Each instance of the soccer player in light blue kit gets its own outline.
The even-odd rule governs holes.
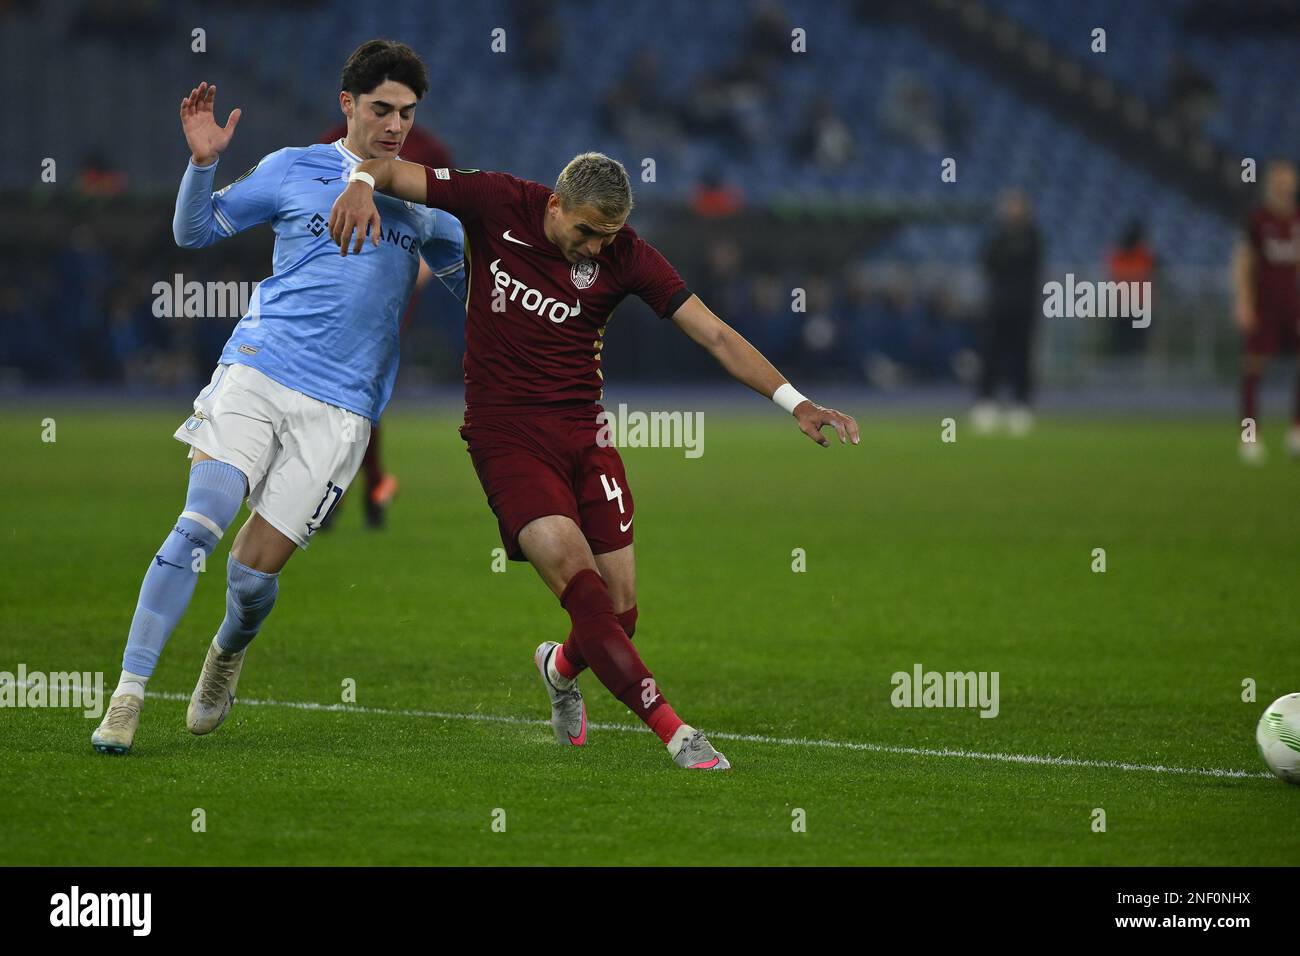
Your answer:
[[[215,87],[202,84],[180,103],[181,124],[192,155],[178,194],[173,227],[178,246],[198,249],[266,221],[276,232],[273,275],[259,285],[242,320],[237,324],[208,386],[196,397],[193,414],[174,435],[191,446],[192,463],[184,508],[145,574],[127,642],[121,678],[91,743],[100,753],[125,754],[132,748],[148,679],[189,602],[205,562],[247,498],[251,514],[234,540],[228,561],[226,615],[209,648],[187,711],[186,725],[195,734],[208,734],[223,722],[231,707],[247,648],[276,602],[278,574],[296,548],[306,548],[314,532],[343,495],[361,463],[372,423],[380,420],[397,374],[400,319],[415,285],[420,257],[462,302],[466,293],[462,227],[446,212],[385,198],[383,240],[358,257],[340,257],[327,229],[331,207],[361,160],[397,157],[428,83],[424,65],[408,46],[376,39],[357,48],[343,69],[340,105],[349,125],[346,138],[330,144],[278,150],[223,189],[213,192],[217,160],[238,126],[239,109],[219,128],[214,117]]]

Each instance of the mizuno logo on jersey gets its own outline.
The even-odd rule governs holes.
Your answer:
[[[574,306],[570,307],[564,302],[558,301],[552,297],[543,297],[541,293],[514,279],[499,266],[500,258],[489,263],[495,286],[502,291],[509,290],[508,298],[512,302],[516,302],[527,311],[546,316],[554,323],[562,323],[568,318],[576,318],[581,312],[581,302],[576,300]]]

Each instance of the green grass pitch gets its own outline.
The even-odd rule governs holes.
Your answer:
[[[95,722],[67,709],[0,709],[0,864],[1293,864],[1300,850],[1300,790],[1265,776],[1252,739],[1256,721],[1271,699],[1298,689],[1300,465],[1279,457],[1254,470],[1237,463],[1230,421],[1046,418],[1031,439],[940,437],[939,414],[877,418],[863,402],[861,447],[817,449],[771,408],[706,411],[703,458],[664,448],[624,451],[637,506],[638,646],[678,713],[710,734],[736,767],[730,774],[683,774],[590,675],[582,681],[595,727],[584,750],[561,750],[541,721],[549,713],[530,657],[538,641],[567,634],[567,617],[526,564],[493,573],[496,528],[449,413],[400,408],[386,420],[385,457],[403,484],[387,532],[365,532],[358,502],[283,573],[279,603],[250,652],[230,721],[206,739],[185,731],[184,702],[222,612],[227,535],[153,678],[134,754],[100,757],[88,745]],[[185,411],[10,407],[0,413],[4,572],[0,577],[0,670],[101,670],[111,691],[142,573],[183,502],[185,457],[170,435]],[[891,675],[920,663],[929,671],[998,671],[1001,713],[986,720],[974,710],[893,708]],[[356,707],[332,710],[347,678],[356,682]],[[1152,770],[1151,766],[1244,771],[1238,777]],[[57,442],[39,440],[44,417],[56,419]],[[1091,572],[1093,548],[1106,549],[1106,573]],[[794,548],[805,549],[807,572],[791,572]],[[1244,679],[1256,681],[1258,701],[1242,702]],[[1014,757],[1067,758],[1063,763],[1022,763]],[[1093,832],[1096,808],[1105,810],[1106,832]],[[192,828],[196,808],[206,813],[206,833]]]

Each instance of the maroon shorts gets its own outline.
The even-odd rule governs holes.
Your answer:
[[[518,544],[518,533],[531,521],[547,515],[565,515],[580,527],[594,555],[614,551],[632,544],[634,504],[617,448],[598,443],[600,405],[585,404],[554,409],[523,408],[505,413],[494,409],[491,414],[468,410],[461,433],[490,506],[498,520],[501,539],[511,560],[526,560]]]
[[[1300,322],[1295,314],[1261,311],[1258,315],[1257,323],[1246,339],[1245,347],[1248,354],[1269,356],[1281,353],[1294,353],[1300,350],[1300,331],[1297,327]]]

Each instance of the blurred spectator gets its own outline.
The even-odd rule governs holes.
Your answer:
[[[39,380],[49,378],[53,374],[52,361],[57,348],[57,341],[48,323],[44,322],[29,291],[16,279],[0,285],[0,377],[5,382],[21,382],[24,377],[29,375]]]
[[[996,401],[1000,386],[1009,383],[1014,404],[1007,416],[1007,425],[1013,434],[1025,434],[1033,424],[1030,406],[1033,388],[1031,362],[1033,337],[1042,308],[1040,272],[1042,260],[1041,241],[1029,201],[1023,192],[1013,189],[1005,192],[1000,199],[997,224],[983,246],[982,257],[986,280],[985,338],[977,403],[972,413],[972,421],[978,431],[989,431],[997,426],[999,419]]]
[[[1177,120],[1191,129],[1198,130],[1209,116],[1217,107],[1217,93],[1209,77],[1184,55],[1176,54],[1171,64],[1166,85],[1166,94],[1169,106]]]
[[[800,335],[804,356],[803,368],[817,370],[822,373],[831,373],[851,365],[851,356],[841,345],[841,331],[833,311],[833,286],[826,276],[815,276],[808,281],[806,287],[806,309]]]
[[[112,198],[124,193],[127,186],[127,175],[112,165],[101,150],[95,149],[86,154],[76,178],[76,189],[82,196],[98,198]]]
[[[879,108],[879,121],[886,132],[910,146],[929,152],[936,152],[943,148],[945,138],[942,117],[942,106],[938,93],[917,75],[907,70],[895,71],[888,83]]]
[[[523,33],[523,54],[521,62],[524,72],[536,78],[554,73],[560,62],[563,52],[563,36],[560,24],[550,0],[515,0],[513,20],[516,34]]]
[[[744,309],[746,296],[746,279],[741,248],[733,239],[713,239],[706,248],[705,262],[701,277],[694,283],[703,301],[707,303],[714,312],[721,316],[731,316],[740,315]]]
[[[847,165],[854,155],[855,141],[851,128],[838,113],[831,98],[823,93],[814,100],[805,124],[796,135],[791,145],[793,155],[799,162],[814,164],[826,170],[835,170]]]
[[[789,291],[776,277],[761,273],[753,279],[750,290],[751,304],[746,313],[748,318],[742,325],[743,334],[761,352],[779,366],[791,359],[798,344],[802,317],[792,309]]]
[[[681,139],[681,127],[672,101],[667,94],[659,60],[651,50],[643,50],[634,57],[626,73],[608,92],[599,110],[599,118],[604,130],[623,138],[634,153],[646,154],[665,147],[675,150]]]
[[[737,214],[744,205],[743,194],[735,187],[726,185],[719,174],[713,170],[704,174],[692,192],[690,203],[693,213],[702,218],[724,218]]]
[[[1118,245],[1107,252],[1107,272],[1110,281],[1143,283],[1153,281],[1156,264],[1153,252],[1146,243],[1144,225],[1139,221],[1132,221],[1126,228]],[[1147,329],[1135,328],[1131,322],[1114,322],[1109,324],[1110,332],[1110,345],[1112,354],[1129,356],[1141,354],[1145,349],[1148,338]],[[1149,310],[1151,303],[1145,303]]]
[[[747,29],[745,44],[745,52],[753,61],[769,63],[780,60],[791,51],[792,31],[789,19],[781,5],[773,0],[764,0],[756,6]]]

